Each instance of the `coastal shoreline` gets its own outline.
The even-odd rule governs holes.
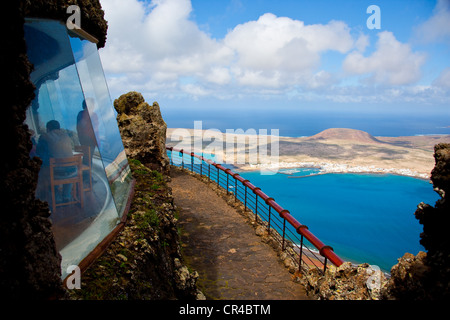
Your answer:
[[[238,155],[246,155],[251,150],[256,150],[261,147],[267,148],[271,144],[264,139],[260,141],[253,136],[248,135],[249,140],[243,145],[238,143],[232,151],[227,148],[230,140],[234,145],[237,134],[223,133],[217,136],[213,148],[209,145],[207,146],[208,152],[215,154],[229,166],[243,172],[248,171],[272,171],[277,172],[282,169],[310,168],[318,169],[320,174],[331,173],[390,174],[406,176],[429,181],[434,164],[433,150],[436,143],[441,142],[450,142],[450,135],[436,136],[428,136],[374,137],[363,131],[351,129],[331,128],[309,137],[290,137],[280,136],[276,146],[278,150],[274,156],[268,154],[264,155],[269,162],[254,164],[247,163],[243,164],[232,163]],[[169,145],[176,146],[179,140],[170,140],[175,129],[167,129],[167,141]],[[194,146],[194,142],[190,137],[182,148],[186,148],[191,144],[191,150]],[[250,136],[255,141],[259,141],[260,145],[250,145]],[[194,129],[184,129],[192,135]],[[202,137],[204,132],[202,131],[196,135]]]
[[[350,166],[346,164],[320,163],[313,163],[309,162],[305,163],[294,162],[292,163],[281,163],[277,165],[234,165],[236,169],[243,172],[266,171],[274,171],[277,173],[284,173],[279,170],[290,169],[319,169],[318,173],[303,176],[293,177],[292,178],[310,177],[319,175],[336,173],[345,174],[349,173],[362,174],[390,174],[411,177],[428,181],[430,180],[431,171],[429,174],[418,172],[408,168],[399,169],[393,168],[384,168],[372,166],[367,167],[361,166]]]

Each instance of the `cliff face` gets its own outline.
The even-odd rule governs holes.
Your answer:
[[[165,148],[166,134],[167,126],[162,117],[158,103],[154,102],[152,106],[146,103],[142,95],[137,92],[130,92],[121,96],[114,101],[114,106],[118,114],[117,119],[123,142],[128,157],[138,160],[148,167],[167,175],[169,171],[169,160]]]
[[[439,193],[441,197],[436,203],[434,207],[428,204],[420,203],[415,213],[416,217],[423,226],[420,243],[425,247],[427,253],[422,252],[415,256],[406,253],[391,270],[392,276],[389,287],[385,294],[389,298],[397,299],[428,300],[448,300],[450,296],[450,240],[448,236],[448,227],[450,223],[450,202],[448,198],[450,191],[450,144],[443,143],[435,146],[435,166],[431,174],[431,179],[435,191]]]

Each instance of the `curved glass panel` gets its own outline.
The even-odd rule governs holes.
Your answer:
[[[67,277],[67,266],[76,265],[90,253],[117,225],[127,203],[131,184],[131,176],[102,69],[95,44],[77,37],[69,36],[68,31],[64,25],[56,21],[36,19],[27,19],[24,27],[28,58],[35,68],[30,77],[36,87],[35,98],[27,111],[26,123],[32,134],[33,148],[29,156],[38,156],[43,162],[39,175],[36,197],[49,203],[56,245],[62,257],[62,277]]]
[[[128,164],[116,118],[117,115],[112,103],[97,48],[95,44],[76,35],[72,34],[70,40],[82,88],[86,98],[87,106],[91,119],[95,119],[95,133],[99,150],[102,157],[103,163],[112,192],[119,214],[123,212],[129,192],[131,177],[131,173]]]

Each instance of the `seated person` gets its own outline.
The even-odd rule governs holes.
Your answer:
[[[73,156],[73,145],[72,141],[65,131],[60,128],[59,122],[55,120],[51,120],[46,124],[47,132],[41,135],[36,148],[36,152],[43,162],[41,172],[46,172],[48,177],[50,158],[65,158]],[[55,168],[54,173],[56,179],[60,179],[72,177],[77,174],[77,167],[64,167],[62,168]],[[62,189],[62,193],[57,189],[56,196],[57,202],[66,201],[71,200],[72,184],[65,184]]]

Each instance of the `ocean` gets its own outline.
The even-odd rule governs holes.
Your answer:
[[[269,134],[271,129],[279,129],[279,135],[293,137],[310,136],[330,128],[349,128],[365,131],[374,136],[406,136],[440,134],[450,134],[450,109],[439,113],[391,112],[380,113],[376,112],[369,113],[365,112],[322,110],[312,110],[294,109],[286,110],[276,108],[272,110],[263,109],[259,110],[212,107],[209,110],[191,108],[181,109],[161,108],[162,115],[169,128],[194,128],[194,121],[202,121],[203,129],[217,129],[224,133],[228,129],[267,129]]]
[[[415,218],[414,213],[419,203],[424,202],[434,206],[439,197],[429,182],[411,177],[382,174],[329,174],[298,178],[292,178],[297,175],[308,175],[311,171],[299,169],[293,176],[280,173],[273,175],[260,175],[259,171],[240,173],[284,207],[301,223],[307,225],[312,232],[327,245],[332,246],[337,254],[346,260],[356,263],[366,262],[379,267],[387,273],[402,255],[407,252],[415,254],[424,249],[419,243],[422,227]],[[293,137],[310,136],[330,128],[350,128],[365,131],[374,136],[402,136],[450,134],[449,110],[442,113],[422,112],[402,112],[394,110],[390,112],[362,112],[335,110],[317,110],[270,108],[255,110],[244,108],[214,106],[207,109],[187,108],[183,110],[162,108],[161,112],[169,128],[194,128],[194,121],[201,120],[203,129],[218,129],[224,133],[229,129],[268,129],[279,129],[279,135]]]
[[[294,178],[312,173],[310,169],[299,169],[292,175],[280,173],[273,175],[261,175],[259,171],[251,172],[240,172],[240,174],[275,200],[301,223],[308,226],[310,231],[326,244],[332,246],[335,252],[344,260],[356,263],[367,263],[378,266],[387,273],[405,252],[416,254],[424,249],[420,244],[420,234],[423,228],[413,214],[421,201],[433,205],[440,198],[429,182],[411,177],[383,174],[327,174]]]

